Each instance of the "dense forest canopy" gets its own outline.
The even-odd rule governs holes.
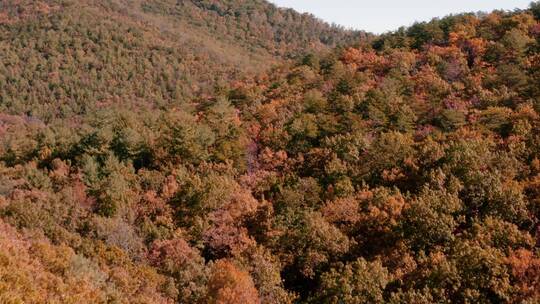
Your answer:
[[[376,36],[328,25],[310,16],[279,8],[261,0],[87,0],[10,0],[0,2],[0,303],[10,303],[526,303],[540,302],[540,2],[532,3],[529,9],[448,16]]]
[[[2,80],[0,84],[1,111],[11,114],[25,113],[48,121],[55,117],[65,117],[92,112],[104,104],[121,104],[125,106],[142,103],[152,107],[162,107],[189,101],[198,96],[212,92],[213,88],[258,72],[282,59],[298,56],[305,49],[325,50],[338,44],[352,41],[364,34],[330,26],[308,15],[301,15],[291,10],[284,10],[262,1],[196,1],[152,0],[142,1],[96,0],[90,1],[60,0],[37,1],[31,0],[9,0],[0,2],[0,28],[2,57],[0,68]]]

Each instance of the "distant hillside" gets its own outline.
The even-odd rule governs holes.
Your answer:
[[[174,22],[180,22],[180,25],[189,26],[207,33],[214,39],[225,41],[232,44],[241,46],[248,50],[256,52],[264,51],[274,55],[283,56],[290,56],[303,52],[308,48],[312,50],[318,50],[342,44],[351,43],[363,35],[358,32],[347,31],[340,27],[332,26],[315,18],[309,14],[300,14],[291,9],[283,9],[263,0],[158,0],[154,1],[145,1],[140,4],[144,12],[156,14],[167,17]]]
[[[195,1],[151,0],[144,1],[96,0],[80,1],[62,0],[31,1],[27,0],[11,0],[0,3],[0,50],[3,55],[0,60],[0,97],[0,109],[13,114],[24,113],[43,118],[81,113],[104,105],[121,101],[125,104],[148,103],[156,106],[184,101],[195,93],[208,92],[221,81],[234,80],[277,63],[279,59],[297,55],[306,50],[323,50],[340,43],[353,41],[361,35],[333,27],[307,15],[301,15],[291,10],[282,10],[264,1]]]

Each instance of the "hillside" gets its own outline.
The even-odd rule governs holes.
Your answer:
[[[354,303],[538,303],[540,293],[540,2],[523,11],[456,15],[417,24],[378,37],[332,28],[308,16],[277,8],[263,1],[104,1],[18,1],[0,2],[0,153],[0,303]]]
[[[15,114],[27,113],[41,119],[50,119],[56,116],[67,117],[94,110],[100,105],[128,101],[132,103],[145,103],[158,106],[181,102],[200,94],[212,92],[214,87],[259,71],[287,57],[300,55],[301,50],[310,49],[325,50],[337,43],[356,40],[359,34],[331,27],[312,17],[277,8],[262,1],[243,1],[229,2],[193,1],[53,1],[8,0],[1,3],[0,32],[2,38],[0,70],[3,79],[0,84],[1,108],[4,112]]]

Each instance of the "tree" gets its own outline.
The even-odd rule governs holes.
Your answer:
[[[326,303],[331,304],[346,303],[357,304],[380,303],[385,303],[383,295],[386,287],[390,280],[390,276],[387,270],[378,261],[369,262],[361,258],[353,262],[345,265],[342,264],[336,268],[332,268],[329,272],[323,274],[321,278],[321,284],[317,293],[314,298],[317,303]]]
[[[204,260],[196,249],[192,248],[185,240],[178,238],[169,240],[157,241],[153,243],[148,254],[149,261],[164,272],[172,276],[175,280],[175,286],[178,293],[177,297],[180,302],[193,303],[200,303],[207,293],[208,270],[205,266]]]
[[[255,287],[252,279],[248,273],[239,269],[232,262],[225,260],[219,260],[212,266],[211,273],[208,284],[208,294],[204,300],[204,303],[217,304],[260,303],[258,292]]]
[[[540,2],[536,1],[535,2],[531,2],[530,7],[531,10],[533,14],[537,20],[540,20]]]
[[[444,190],[433,190],[425,187],[420,194],[410,205],[404,212],[404,218],[401,229],[406,240],[410,242],[412,248],[417,250],[422,249],[429,251],[434,246],[439,245],[446,246],[455,239],[454,231],[460,223],[459,213],[462,211],[463,205],[460,199],[454,194],[448,193]]]

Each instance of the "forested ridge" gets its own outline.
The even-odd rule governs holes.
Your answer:
[[[2,111],[13,114],[28,112],[39,118],[67,117],[93,111],[102,105],[117,104],[128,106],[142,103],[156,108],[184,102],[211,92],[214,88],[256,73],[284,59],[298,56],[303,49],[325,50],[338,44],[352,41],[365,34],[340,29],[326,24],[308,15],[301,15],[289,10],[281,9],[262,1],[183,1],[169,0],[135,1],[105,0],[49,0],[45,1],[23,0],[9,0],[0,2],[0,19],[2,42],[0,46],[2,54],[0,93],[2,97]]]
[[[346,30],[259,0],[131,0],[10,0],[0,2],[0,303],[506,303],[539,303],[540,291],[540,2],[531,3],[530,9],[447,16],[378,36]]]

